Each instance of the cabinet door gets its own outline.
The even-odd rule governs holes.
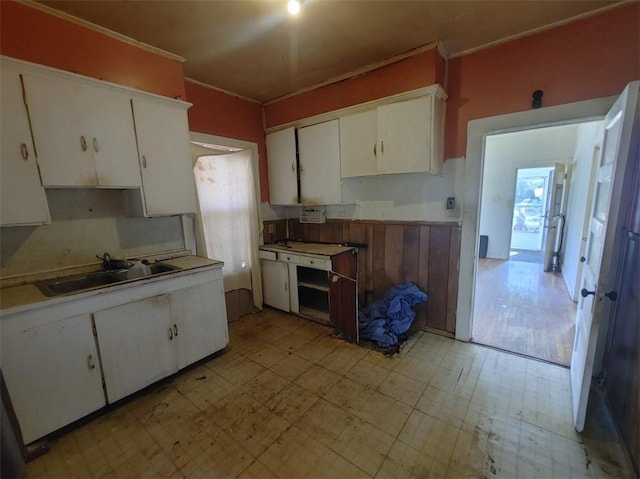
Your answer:
[[[339,120],[334,120],[299,129],[298,134],[300,160],[300,184],[301,202],[305,204],[314,205],[340,204],[342,200],[340,168],[340,143]]]
[[[290,311],[289,273],[289,267],[287,263],[262,259],[261,263],[263,286],[263,298],[264,304],[277,308],[284,311]]]
[[[90,148],[91,138],[91,126],[88,120],[96,113],[92,109],[91,98],[85,85],[53,77],[24,75],[26,93],[42,180],[43,186],[97,186],[96,172]]]
[[[266,139],[270,203],[276,205],[289,205],[298,204],[299,200],[298,195],[298,177],[296,135],[295,128],[292,127],[266,135]]]
[[[190,213],[195,211],[195,184],[188,132],[187,114],[184,108],[140,98],[133,98],[133,107],[142,177],[143,193],[146,214],[150,216]]]
[[[2,370],[10,397],[17,416],[25,443],[30,443],[106,405],[97,350],[93,334],[90,315],[81,315],[34,328],[2,336]]]
[[[341,172],[342,177],[351,177],[377,175],[377,115],[375,109],[346,116],[340,118],[340,150]]]
[[[0,84],[1,93],[0,124],[0,221],[1,226],[50,223],[50,216],[45,191],[41,183],[30,131],[19,72],[2,65]]]
[[[432,96],[425,96],[419,98],[380,106],[377,110],[378,137],[379,141],[378,154],[378,169],[381,174],[425,172],[429,171],[432,130]]]
[[[94,313],[94,317],[101,357],[108,401],[112,403],[156,381],[174,373],[178,370],[175,344],[168,297],[164,295],[126,304]]]
[[[220,279],[208,282],[170,293],[169,298],[174,330],[174,338],[177,344],[178,366],[181,369],[207,356],[225,348],[228,343],[228,331],[223,281]]]
[[[91,135],[90,148],[94,159],[98,185],[108,187],[141,187],[141,180],[130,99],[128,95],[101,88],[95,88],[89,95],[95,112],[90,119],[91,125]]]

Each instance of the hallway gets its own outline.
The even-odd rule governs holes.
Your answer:
[[[563,279],[559,273],[543,273],[543,264],[519,261],[509,261],[489,259],[480,259],[477,272],[472,341],[482,344],[567,366],[570,364],[573,343],[576,306],[569,298]]]

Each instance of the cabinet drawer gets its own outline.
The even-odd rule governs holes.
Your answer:
[[[327,259],[316,257],[301,256],[300,259],[299,264],[303,266],[330,271],[331,269],[331,263],[330,259]]]
[[[300,256],[294,254],[286,253],[285,253],[281,252],[283,253],[278,253],[278,261],[286,262],[291,263],[300,263]]]
[[[259,254],[258,255],[259,259],[262,259],[275,261],[277,256],[275,252],[271,251],[269,251],[259,250]]]

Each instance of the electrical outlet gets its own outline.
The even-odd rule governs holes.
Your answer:
[[[274,225],[272,224],[268,224],[268,233],[270,234],[274,233]]]
[[[453,197],[449,197],[446,201],[446,208],[449,209],[455,209],[455,198]]]

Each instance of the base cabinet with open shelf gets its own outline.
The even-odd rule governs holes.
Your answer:
[[[266,245],[261,247],[264,300],[265,304],[333,327],[346,338],[355,342],[359,342],[357,311],[357,250],[351,247],[293,242],[293,246],[283,250],[282,247]]]

